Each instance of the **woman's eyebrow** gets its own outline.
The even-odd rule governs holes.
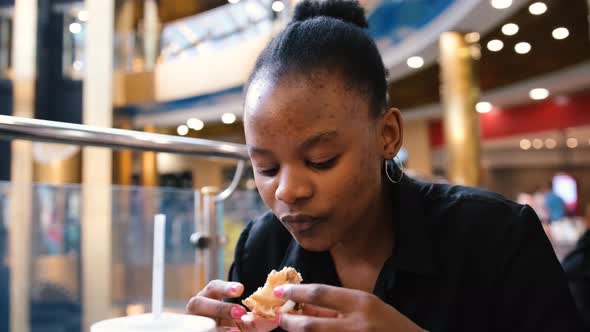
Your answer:
[[[328,131],[326,132],[322,132],[314,135],[307,139],[301,144],[300,149],[301,150],[306,150],[322,142],[333,140],[338,137],[338,133],[335,131]]]
[[[273,155],[272,151],[265,149],[247,145],[247,149],[250,155],[260,155],[271,156]]]

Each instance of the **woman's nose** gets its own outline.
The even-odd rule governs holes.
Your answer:
[[[279,175],[279,183],[275,192],[275,199],[288,204],[294,204],[300,201],[311,197],[313,193],[312,187],[305,175],[300,172],[293,172],[295,170],[283,168]]]

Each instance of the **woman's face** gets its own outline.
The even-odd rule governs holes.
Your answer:
[[[244,121],[246,139],[254,170],[256,184],[263,199],[303,248],[314,251],[325,251],[352,234],[365,220],[363,216],[367,215],[379,200],[382,190],[382,167],[384,158],[393,157],[401,145],[399,115],[397,110],[376,118],[370,115],[369,99],[352,88],[347,86],[334,74],[318,75],[291,75],[276,81],[260,76],[251,83],[246,95]]]

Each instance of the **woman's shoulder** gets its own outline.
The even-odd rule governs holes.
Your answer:
[[[434,215],[441,216],[453,216],[455,219],[470,220],[481,223],[485,220],[493,221],[496,224],[513,221],[517,219],[536,217],[534,212],[530,206],[522,205],[508,199],[502,195],[496,192],[481,188],[470,187],[444,184],[418,183],[427,209]]]
[[[520,242],[532,234],[536,234],[545,236],[539,219],[531,206],[518,204],[493,191],[477,188],[439,184],[417,183],[422,199],[423,206],[428,223],[434,233],[444,238],[454,241],[461,239],[467,243],[471,243],[475,246],[495,246],[499,243],[518,246]]]

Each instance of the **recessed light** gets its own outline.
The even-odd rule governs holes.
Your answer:
[[[77,16],[79,21],[86,22],[88,19],[88,11],[84,10],[80,10]]]
[[[543,141],[540,139],[534,139],[532,143],[533,148],[537,149],[541,149],[543,146]]]
[[[69,31],[73,34],[77,34],[81,32],[82,30],[82,26],[81,24],[77,22],[74,22],[69,25]]]
[[[554,149],[557,145],[557,144],[556,140],[550,138],[545,140],[545,146],[549,149]]]
[[[203,129],[204,127],[204,122],[199,119],[195,118],[192,118],[187,121],[187,126],[192,129],[198,131]]]
[[[224,113],[222,116],[222,122],[225,124],[231,124],[235,122],[236,120],[236,115],[232,113]]]
[[[544,14],[547,10],[547,6],[545,3],[541,2],[535,2],[529,6],[529,12],[534,15],[539,15]]]
[[[531,48],[532,48],[530,44],[526,42],[521,42],[517,44],[516,44],[514,48],[517,53],[520,54],[526,54],[530,52]]]
[[[465,41],[467,41],[469,43],[475,43],[479,42],[480,38],[480,34],[477,32],[470,32],[472,33],[467,33],[465,36]]]
[[[576,148],[578,145],[578,140],[575,138],[568,138],[566,142],[566,145],[570,148]]]
[[[487,45],[488,50],[492,51],[493,52],[497,52],[503,49],[504,45],[504,44],[501,40],[495,39],[488,42]]]
[[[550,93],[547,89],[541,88],[538,88],[530,90],[529,95],[530,98],[534,100],[543,100],[549,97]]]
[[[522,139],[520,142],[520,148],[524,150],[527,150],[531,148],[531,144],[530,140],[526,139]]]
[[[568,37],[569,35],[569,31],[567,28],[563,27],[560,27],[553,30],[552,33],[553,38],[557,40],[562,40]]]
[[[491,4],[494,8],[499,9],[505,9],[511,6],[512,4],[512,0],[491,0]]]
[[[490,112],[493,108],[493,106],[492,104],[488,102],[482,101],[483,102],[478,102],[476,105],[476,111],[480,113],[486,113]]]
[[[285,8],[285,4],[281,1],[277,0],[272,3],[272,10],[276,12],[280,12],[284,10]]]
[[[424,61],[422,57],[416,56],[412,56],[414,57],[410,57],[407,61],[407,65],[411,68],[417,69],[422,67],[424,65]]]
[[[503,34],[508,36],[512,36],[518,33],[519,29],[519,26],[516,24],[512,23],[508,23],[504,25],[503,25],[501,30]]]
[[[188,126],[184,125],[181,125],[177,127],[177,132],[179,135],[184,136],[188,134],[189,130]]]

